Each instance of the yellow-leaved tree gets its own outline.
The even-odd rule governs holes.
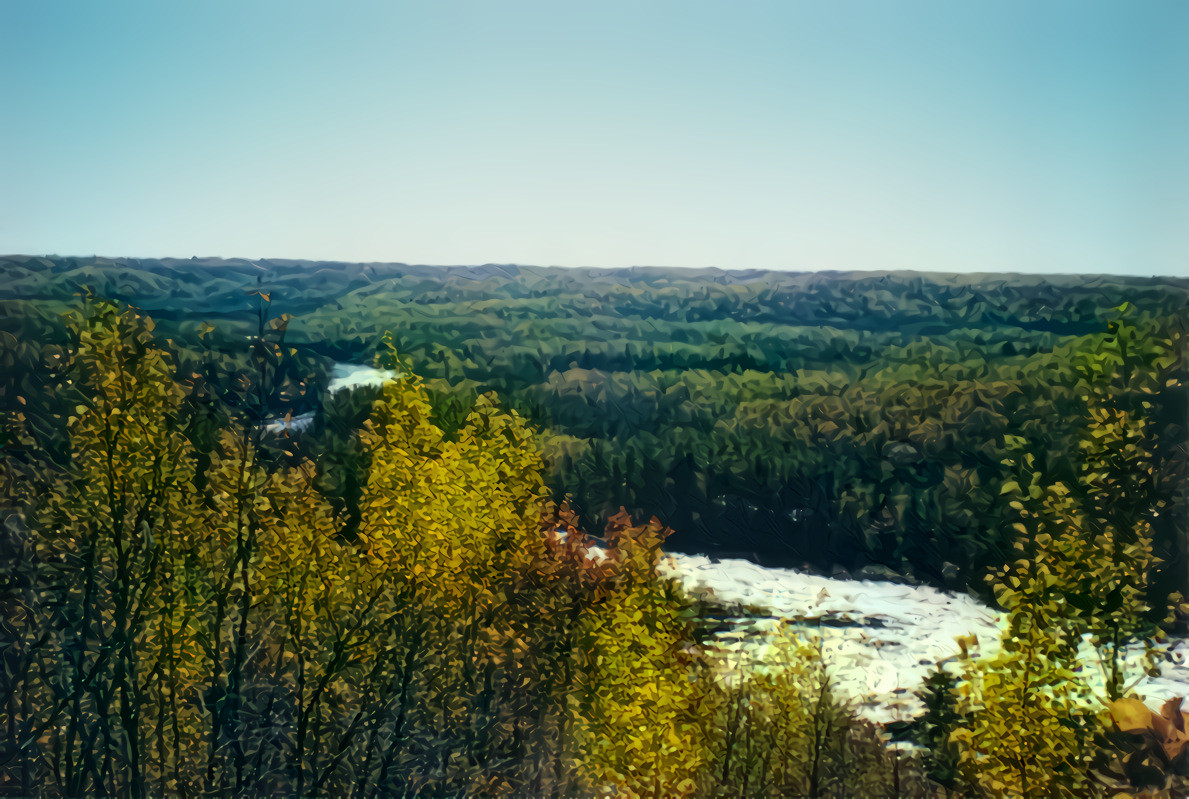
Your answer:
[[[107,302],[94,302],[70,320],[76,343],[71,371],[79,400],[67,424],[71,444],[70,470],[45,503],[35,525],[44,581],[55,616],[54,645],[43,649],[46,658],[41,708],[59,790],[72,795],[107,789],[138,797],[151,790],[150,756],[159,751],[162,711],[174,700],[169,683],[177,678],[176,634],[188,612],[179,583],[185,547],[183,539],[193,520],[193,457],[179,414],[184,394],[174,382],[171,360],[152,341],[152,322]]]
[[[437,791],[468,792],[511,781],[509,765],[500,758],[517,747],[515,719],[523,713],[512,690],[519,678],[523,617],[512,595],[520,575],[546,552],[538,521],[543,493],[540,458],[528,430],[516,414],[498,409],[490,397],[480,397],[455,434],[449,437],[433,422],[431,402],[420,381],[390,348],[382,350],[377,364],[397,374],[384,387],[362,436],[370,458],[369,476],[361,503],[360,546],[386,575],[385,614],[391,621],[372,645],[395,656],[383,700],[393,711],[386,725],[374,726],[363,756],[367,769],[376,768],[375,785],[383,793],[430,785]]]
[[[583,653],[576,704],[575,748],[581,752],[591,790],[613,788],[619,795],[657,797],[692,795],[697,788],[699,772],[708,764],[709,752],[701,713],[705,688],[694,681],[693,663],[682,650],[689,639],[688,620],[674,585],[658,576],[656,569],[662,543],[669,532],[656,519],[637,527],[622,510],[608,525],[608,537],[615,563],[615,584],[602,608],[584,619]]]
[[[1002,633],[999,652],[988,659],[967,662],[963,724],[954,734],[962,755],[961,765],[968,781],[995,797],[1078,797],[1094,795],[1095,787],[1088,774],[1094,752],[1094,739],[1101,726],[1100,712],[1095,712],[1089,687],[1082,678],[1078,649],[1082,635],[1063,594],[1071,549],[1075,555],[1081,548],[1066,488],[1059,484],[1039,490],[1034,506],[1041,509],[1034,514],[1019,502],[1017,561],[1005,570],[995,587],[997,600],[1009,617],[1008,628]]]
[[[1133,695],[1136,680],[1154,668],[1157,651],[1150,634],[1158,631],[1148,603],[1149,581],[1159,561],[1153,551],[1151,522],[1163,507],[1147,425],[1156,389],[1150,377],[1170,356],[1168,343],[1149,339],[1139,326],[1111,322],[1108,337],[1073,359],[1086,399],[1087,426],[1075,453],[1065,454],[1067,468],[1058,478],[1054,464],[1063,454],[1049,452],[1046,467],[1037,456],[1043,440],[1029,448],[1021,437],[1007,437],[1016,479],[1004,483],[1003,497],[1012,510],[1017,560],[996,576],[995,597],[1010,617],[996,656],[979,662],[967,660],[966,723],[955,733],[967,778],[995,796],[1092,796],[1106,789],[1090,776],[1110,724],[1107,704]],[[1082,663],[1086,644],[1095,652],[1092,663]],[[1101,689],[1090,678],[1100,669]],[[1138,651],[1139,658],[1128,658],[1129,649]]]
[[[525,421],[484,395],[440,425],[432,396],[386,342],[376,365],[391,371],[353,448],[366,456],[351,475],[366,475],[355,518],[345,523],[323,492],[330,464],[298,455],[287,430],[269,423],[283,397],[276,384],[287,354],[268,332],[284,334],[284,319],[269,324],[263,307],[241,382],[208,368],[207,387],[245,386],[229,401],[202,393],[193,374],[178,383],[172,358],[153,338],[151,322],[133,311],[97,301],[74,319],[73,380],[80,400],[68,425],[72,459],[30,507],[29,585],[1,596],[20,627],[4,637],[19,644],[4,662],[14,666],[8,728],[20,731],[20,784],[64,795],[505,795],[694,795],[714,756],[703,711],[715,694],[688,650],[690,615],[682,596],[656,572],[666,528],[613,519],[606,554],[597,553],[576,530],[569,540],[558,534],[556,511],[546,511],[541,458]]]

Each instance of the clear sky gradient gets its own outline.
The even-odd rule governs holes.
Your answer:
[[[1189,275],[1189,3],[1004,0],[761,2],[299,2],[76,2],[4,0],[0,13],[0,252],[68,255],[280,257],[445,264],[510,263],[575,266],[667,265],[794,269],[901,269]]]

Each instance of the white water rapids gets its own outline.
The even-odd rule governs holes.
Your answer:
[[[713,561],[705,556],[671,555],[662,563],[661,572],[676,578],[689,594],[727,609],[729,628],[715,635],[712,641],[731,662],[762,663],[769,648],[770,633],[782,619],[792,620],[807,635],[820,636],[823,659],[841,693],[857,703],[860,713],[873,721],[884,723],[917,715],[922,708],[914,693],[942,661],[953,674],[959,649],[956,637],[976,636],[979,654],[988,655],[997,652],[1004,616],[972,597],[931,588],[880,581],[847,580],[811,575],[790,569],[766,568],[744,560]],[[1156,678],[1143,676],[1139,646],[1129,649],[1126,675],[1150,706],[1189,693],[1189,664],[1185,663],[1189,645],[1182,639],[1172,639],[1160,664],[1162,674]],[[1091,685],[1101,689],[1104,674],[1088,644],[1082,650],[1083,673]]]

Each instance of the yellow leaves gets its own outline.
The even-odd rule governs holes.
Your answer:
[[[590,632],[591,659],[586,693],[591,709],[578,720],[580,750],[587,752],[586,767],[594,773],[593,783],[608,782],[619,786],[629,795],[650,794],[655,783],[665,785],[667,790],[681,792],[676,786],[690,786],[705,757],[705,740],[694,722],[700,687],[689,680],[685,667],[674,659],[673,653],[682,640],[682,629],[673,607],[662,599],[655,572],[626,583],[612,594],[597,615],[584,620]]]
[[[1111,719],[1120,730],[1128,732],[1137,731],[1148,728],[1151,724],[1152,713],[1142,701],[1130,697],[1113,701],[1109,706],[1109,711]]]
[[[1043,656],[1031,655],[1017,656],[1009,652],[975,669],[968,675],[976,689],[966,701],[966,721],[954,737],[961,750],[964,768],[969,778],[994,795],[1078,796],[1082,787],[1081,759],[1088,757],[1092,749],[1089,737],[1093,730],[1082,722],[1067,724],[1065,719],[1085,717],[1084,713],[1077,709],[1076,698],[1067,688],[1069,675]]]
[[[490,397],[480,397],[454,441],[446,440],[440,430],[431,424],[427,393],[415,378],[386,383],[363,438],[372,456],[371,476],[363,501],[363,534],[371,551],[391,563],[416,563],[405,573],[415,578],[425,577],[423,588],[448,604],[482,590],[478,574],[501,562],[507,567],[541,545],[535,531],[536,506],[543,491],[540,458],[528,433],[515,415],[499,411]],[[444,591],[446,584],[459,590]]]
[[[1134,633],[1146,609],[1143,600],[1147,574],[1154,562],[1147,527],[1141,521],[1124,530],[1119,523],[1126,517],[1111,514],[1113,504],[1129,501],[1124,480],[1111,476],[1127,471],[1115,461],[1122,452],[1135,464],[1147,456],[1129,446],[1138,439],[1138,427],[1115,410],[1091,406],[1092,427],[1079,446],[1085,460],[1076,487],[1059,482],[1048,483],[1026,456],[1017,478],[1005,484],[1002,493],[1018,518],[1010,524],[1019,558],[992,588],[1001,606],[1010,613],[1010,626],[1002,637],[1000,654],[989,660],[966,659],[969,689],[963,698],[967,721],[953,740],[959,744],[967,777],[994,796],[1081,796],[1091,789],[1084,774],[1104,719],[1095,714],[1092,693],[1083,678],[1078,648],[1086,632],[1099,646],[1104,665],[1119,657],[1114,643]],[[1128,699],[1113,703],[1108,717],[1121,729],[1133,729],[1156,723],[1143,703]],[[1107,690],[1118,692],[1123,681],[1117,673]]]

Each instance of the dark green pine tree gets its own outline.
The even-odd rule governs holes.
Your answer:
[[[923,760],[926,777],[945,788],[947,792],[957,790],[959,783],[959,767],[960,753],[957,745],[950,741],[950,734],[962,723],[962,717],[958,710],[956,689],[957,678],[940,665],[929,676],[916,694],[925,706],[925,712],[915,721],[912,735],[915,743],[924,749]]]

